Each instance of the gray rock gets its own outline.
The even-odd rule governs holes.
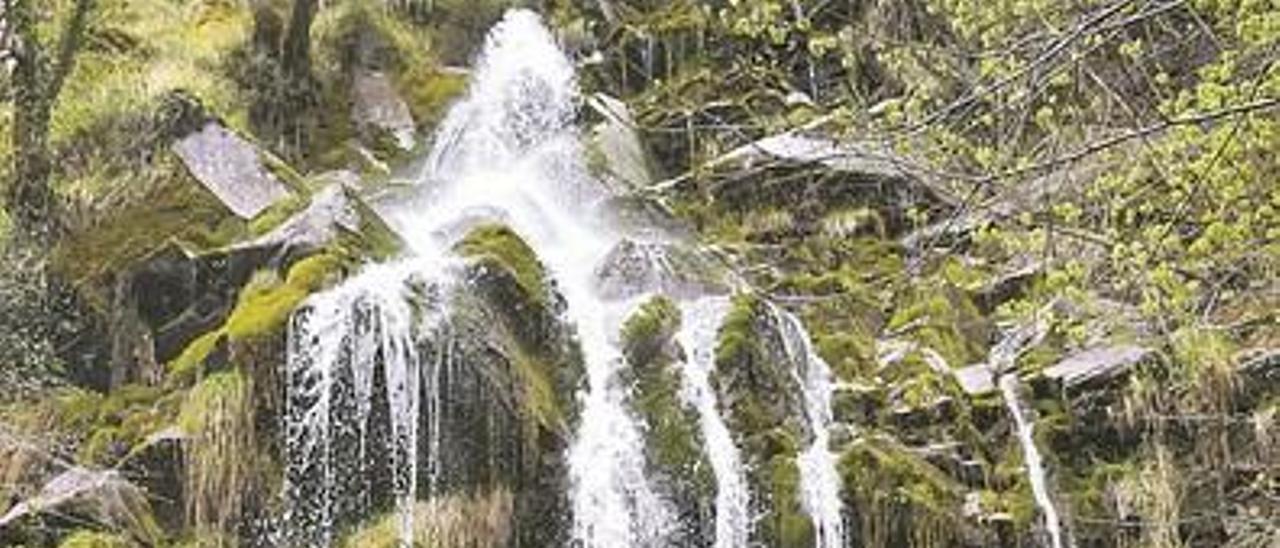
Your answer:
[[[0,519],[0,531],[7,528],[30,516],[49,515],[63,518],[70,516],[105,525],[113,529],[129,533],[132,538],[154,545],[158,543],[162,535],[152,515],[145,494],[136,486],[126,480],[115,470],[92,470],[79,467],[71,467],[49,480],[34,497],[14,504]]]
[[[1126,374],[1131,367],[1139,363],[1151,353],[1150,349],[1136,345],[1122,344],[1089,348],[1068,357],[1042,371],[1045,377],[1060,382],[1068,389],[1076,388],[1097,382],[1103,382]]]
[[[616,245],[597,268],[594,277],[596,286],[602,297],[614,300],[620,300],[650,292],[658,292],[674,297],[689,297],[726,292],[729,288],[723,281],[723,270],[713,259],[698,252],[675,244],[662,242],[643,242],[627,239]]]
[[[244,219],[252,218],[289,194],[288,190],[263,164],[259,151],[255,146],[221,125],[212,122],[206,124],[202,129],[174,142],[173,150],[182,160],[191,174],[235,214]]]
[[[752,166],[764,162],[779,162],[797,164],[820,164],[837,171],[867,175],[881,180],[904,179],[910,176],[904,168],[902,160],[878,147],[868,144],[842,142],[825,136],[795,132],[788,132],[767,137],[738,148],[719,158],[717,164]]]
[[[252,247],[270,247],[277,246],[290,249],[315,249],[323,246],[333,240],[341,229],[356,233],[360,228],[360,214],[353,199],[342,184],[334,183],[316,193],[309,206],[266,234],[248,244]]]
[[[647,154],[637,131],[633,116],[625,103],[606,94],[596,93],[589,98],[588,105],[605,120],[593,128],[591,137],[598,150],[603,156],[605,163],[606,178],[618,183],[625,188],[635,188],[647,186],[652,183],[652,176],[649,168]]]
[[[355,74],[353,90],[354,100],[352,117],[358,129],[368,138],[372,139],[376,142],[380,135],[388,135],[401,150],[408,151],[413,149],[417,140],[416,123],[408,106],[396,91],[385,74],[379,71],[362,71]]]

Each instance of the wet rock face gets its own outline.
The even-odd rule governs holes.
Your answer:
[[[220,124],[208,123],[198,131],[179,140],[172,145],[173,150],[182,160],[195,178],[222,201],[230,210],[243,219],[252,218],[289,194],[288,189],[266,169],[262,162],[258,149]]]
[[[727,287],[722,280],[721,268],[710,258],[674,243],[644,242],[627,239],[622,241],[610,251],[595,272],[596,287],[605,299],[621,300],[648,293],[659,293],[678,298],[726,292]]]
[[[632,386],[629,403],[646,426],[645,449],[648,472],[665,499],[673,504],[679,522],[665,542],[677,546],[707,546],[713,540],[715,484],[695,410],[680,395],[682,387],[679,369],[688,349],[682,349],[673,341],[682,321],[679,308],[667,297],[656,297],[644,303],[625,323],[622,332],[623,350],[627,366],[621,376]]]

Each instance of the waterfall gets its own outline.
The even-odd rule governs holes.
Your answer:
[[[1010,413],[1014,419],[1019,440],[1023,450],[1025,465],[1035,501],[1043,516],[1050,539],[1052,548],[1063,548],[1063,541],[1058,513],[1049,493],[1045,469],[1034,439],[1034,426],[1020,396],[1020,381],[1015,373],[1004,373],[999,380],[999,386]]]
[[[544,263],[566,303],[565,317],[575,326],[586,367],[587,389],[580,396],[580,422],[568,452],[574,542],[589,547],[661,546],[673,523],[672,513],[645,476],[642,431],[625,406],[626,394],[617,377],[623,358],[615,337],[626,309],[623,304],[605,302],[591,284],[594,268],[623,237],[594,209],[610,196],[588,173],[575,121],[580,100],[573,65],[534,12],[513,9],[489,32],[466,96],[447,113],[428,159],[424,185],[431,187],[430,202],[421,207],[392,211],[389,219],[400,233],[410,235],[410,246],[431,249],[446,245],[462,225],[478,217],[503,222],[527,241]]]
[[[835,457],[829,449],[830,427],[833,420],[831,401],[833,389],[833,375],[828,364],[813,349],[810,337],[803,324],[796,316],[770,303],[770,308],[782,332],[786,353],[800,368],[797,372],[802,389],[805,409],[813,441],[799,456],[802,504],[814,522],[815,544],[818,548],[843,548],[845,541],[844,525],[841,514],[840,477],[836,468]]]
[[[402,539],[409,539],[412,529],[412,506],[417,497],[418,416],[421,396],[422,364],[416,344],[420,337],[439,326],[444,315],[419,288],[438,292],[448,265],[437,261],[418,259],[369,267],[337,288],[311,296],[292,317],[287,341],[285,404],[285,543],[292,545],[331,545],[337,518],[362,514],[370,509],[381,454],[389,473],[390,489],[399,512]],[[374,419],[376,402],[386,403],[385,422]],[[437,400],[432,384],[428,400]]]
[[[708,297],[695,301],[681,303],[682,323],[677,339],[687,354],[682,368],[683,382],[681,398],[698,412],[701,432],[706,444],[706,451],[716,480],[715,523],[715,548],[736,548],[748,545],[752,521],[749,511],[750,498],[740,453],[724,420],[719,413],[716,395],[710,384],[709,377],[714,365],[718,330],[731,305],[727,297]]]

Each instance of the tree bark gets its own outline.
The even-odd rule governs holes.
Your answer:
[[[75,55],[80,46],[94,0],[77,0],[75,10],[67,21],[56,50],[57,59],[49,60],[37,36],[33,0],[8,0],[5,5],[14,46],[14,62],[13,79],[16,87],[13,99],[15,115],[12,138],[15,154],[14,177],[5,191],[5,207],[18,233],[39,242],[46,242],[56,237],[60,226],[54,214],[55,196],[49,184],[52,169],[48,141],[53,106],[66,78],[74,68]]]

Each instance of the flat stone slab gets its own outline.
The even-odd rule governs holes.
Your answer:
[[[416,123],[407,104],[397,92],[385,74],[377,71],[362,71],[356,75],[353,88],[354,102],[352,116],[357,126],[363,130],[373,129],[390,135],[398,147],[407,152],[414,148],[417,138]]]
[[[953,374],[958,383],[968,396],[979,396],[995,391],[994,373],[991,367],[985,363],[979,363],[953,370]]]
[[[0,530],[29,516],[47,513],[57,515],[78,515],[85,513],[105,525],[130,532],[138,539],[158,540],[158,532],[146,526],[147,502],[144,494],[114,470],[94,470],[72,467],[49,480],[34,497],[14,504],[0,519]]]
[[[880,179],[904,179],[909,175],[901,166],[899,159],[884,151],[860,144],[842,142],[823,136],[806,134],[799,132],[788,132],[767,137],[738,148],[721,157],[717,163],[740,163],[750,166],[758,163],[771,161],[798,164],[820,164],[831,169],[842,172],[868,175]]]
[[[194,177],[209,190],[236,215],[244,219],[251,219],[273,204],[289,195],[289,191],[262,163],[259,150],[255,146],[219,124],[210,122],[198,131],[178,140],[172,147]]]
[[[1122,344],[1117,345],[1094,347],[1074,354],[1047,368],[1043,372],[1045,377],[1062,382],[1066,388],[1073,388],[1097,381],[1109,380],[1125,373],[1134,365],[1142,361],[1151,351],[1147,348],[1135,345]]]

